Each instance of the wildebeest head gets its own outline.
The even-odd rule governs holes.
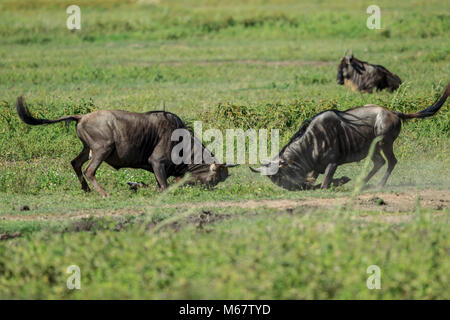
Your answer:
[[[253,172],[257,172],[261,174],[269,177],[271,181],[279,186],[288,190],[300,190],[309,189],[312,185],[315,179],[311,179],[306,172],[302,168],[298,166],[294,163],[289,164],[286,160],[282,158],[278,158],[273,160],[268,163],[264,164],[260,167],[255,169],[250,167]]]
[[[267,163],[263,164],[260,168],[254,169],[250,167],[252,171],[268,176],[272,182],[283,188],[290,190],[301,190],[310,189],[313,185],[315,179],[309,169],[305,167],[303,159],[299,159],[296,146],[292,148],[292,144],[303,136],[306,132],[313,118],[304,120],[299,129],[290,140],[288,144],[284,146],[278,155],[273,159]]]
[[[345,79],[350,79],[352,76],[354,72],[361,74],[365,69],[364,64],[360,61],[355,58],[354,57],[352,51],[350,51],[350,54],[347,54],[347,50],[342,58],[338,67],[337,79],[337,83],[340,85],[344,85],[345,81]]]
[[[192,166],[189,170],[191,175],[187,182],[189,184],[200,183],[205,185],[209,187],[212,187],[223,181],[225,181],[229,175],[228,170],[229,167],[233,167],[238,165],[221,164],[215,163],[211,163],[213,164],[205,165],[206,164],[196,165]]]
[[[197,184],[197,183],[212,187],[223,181],[225,181],[229,175],[228,168],[238,166],[237,164],[221,164],[215,157],[191,131],[184,129],[185,135],[191,137],[183,141],[191,142],[191,147],[187,147],[186,151],[189,152],[186,156],[183,161],[188,160],[186,165],[184,166],[185,170],[182,171],[180,176],[184,176],[184,174],[188,172],[190,176],[186,182],[188,184]],[[179,154],[172,149],[172,157],[177,156],[183,157],[184,150]],[[189,146],[188,142],[187,146]]]

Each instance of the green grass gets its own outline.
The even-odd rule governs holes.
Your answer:
[[[358,213],[340,214],[320,212],[308,213],[299,210],[289,214],[278,210],[213,210],[217,216],[227,215],[221,222],[201,227],[197,224],[188,224],[178,230],[173,227],[153,231],[149,222],[139,222],[140,228],[134,225],[121,232],[106,229],[101,223],[86,223],[91,231],[77,232],[73,228],[63,233],[42,232],[10,242],[0,248],[2,258],[0,295],[4,298],[121,298],[268,299],[378,299],[448,299],[449,238],[448,217],[434,218],[430,212],[410,213],[411,221],[407,223],[386,223],[381,219],[367,223]],[[67,267],[74,264],[81,268],[81,290],[70,291],[65,287]],[[382,271],[381,290],[368,290],[366,286],[367,275],[366,270],[369,265],[378,265]]]
[[[231,170],[232,177],[212,190],[198,186],[180,187],[160,195],[153,175],[138,169],[114,170],[104,164],[98,169],[98,180],[112,196],[105,200],[95,193],[83,194],[69,162],[82,149],[72,124],[67,130],[63,124],[33,127],[21,123],[15,112],[15,99],[22,93],[34,115],[51,118],[103,109],[121,109],[141,112],[165,107],[191,124],[202,119],[204,129],[251,128],[280,129],[281,144],[285,144],[305,119],[330,108],[345,109],[373,102],[401,112],[416,112],[431,104],[448,82],[450,50],[449,44],[450,6],[446,1],[380,1],[382,30],[366,29],[366,3],[350,1],[215,1],[99,1],[78,1],[82,16],[82,31],[70,32],[65,27],[67,1],[28,1],[4,0],[0,4],[0,234],[22,233],[21,237],[0,242],[0,298],[215,298],[448,299],[449,239],[448,205],[442,210],[424,208],[392,215],[411,217],[395,223],[383,220],[384,213],[356,209],[323,211],[295,207],[292,214],[283,209],[220,207],[219,202],[230,201],[351,197],[362,168],[361,162],[340,167],[337,174],[353,178],[348,185],[325,191],[288,192],[272,184],[269,179],[251,173],[245,165]],[[449,147],[450,121],[447,104],[434,118],[406,122],[393,148],[399,160],[384,192],[409,192],[413,200],[417,191],[429,189],[449,190]],[[400,76],[404,83],[396,93],[358,94],[336,84],[337,65],[345,50],[352,48],[357,57],[386,67]],[[82,291],[67,291],[65,269],[72,264],[81,266]],[[374,263],[382,269],[382,290],[368,290],[366,268]],[[188,205],[206,203],[214,215],[224,217],[200,227],[202,208]],[[148,182],[151,186],[136,193],[128,191],[127,180]],[[81,215],[100,214],[100,218],[79,219]],[[380,180],[384,167],[373,182]],[[19,211],[26,204],[30,211]]]

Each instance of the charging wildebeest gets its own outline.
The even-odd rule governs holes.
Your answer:
[[[372,158],[373,168],[364,179],[365,184],[384,165],[385,161],[381,153],[383,152],[388,162],[388,168],[380,183],[380,187],[385,185],[397,162],[393,149],[393,144],[400,132],[402,120],[406,120],[414,118],[423,118],[433,116],[444,104],[450,92],[450,82],[440,99],[426,109],[413,114],[407,114],[389,110],[383,106],[373,105],[367,105],[350,109],[345,111],[331,110],[320,113],[304,123],[290,141],[272,161],[256,169],[250,168],[251,170],[268,176],[275,184],[290,190],[298,190],[315,188],[313,184],[319,174],[324,174],[324,178],[320,188],[328,188],[333,181],[334,173],[339,165],[359,161],[367,157],[371,144],[377,137],[381,139],[375,146]],[[342,178],[336,182],[347,182],[349,178]]]
[[[337,80],[338,84],[347,86],[354,91],[358,90],[364,92],[372,93],[375,88],[380,91],[386,88],[388,91],[393,92],[399,87],[402,82],[398,76],[392,73],[384,67],[380,65],[376,65],[356,59],[351,52],[350,56],[345,53],[338,67]]]
[[[77,134],[83,145],[82,151],[71,163],[84,191],[90,191],[89,187],[84,177],[85,176],[97,191],[103,196],[107,195],[95,178],[96,171],[103,161],[109,164],[116,169],[125,168],[140,168],[154,173],[161,190],[167,188],[167,178],[171,176],[181,178],[187,173],[192,174],[187,183],[199,182],[212,187],[229,176],[227,168],[234,165],[218,164],[216,160],[206,148],[200,143],[202,155],[209,154],[208,164],[204,161],[197,164],[193,161],[186,161],[179,164],[172,162],[171,154],[174,147],[180,141],[172,141],[172,132],[177,129],[186,129],[193,144],[199,141],[189,132],[181,119],[173,113],[162,111],[152,111],[144,113],[137,113],[117,110],[113,111],[102,110],[83,115],[72,115],[54,120],[38,119],[33,117],[24,103],[23,98],[19,97],[17,101],[17,111],[21,120],[27,124],[32,125],[50,124],[64,121],[68,122],[75,121]],[[83,164],[91,157],[92,157],[83,175],[82,168]],[[193,158],[195,148],[191,148]]]

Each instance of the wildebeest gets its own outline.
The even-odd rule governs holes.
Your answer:
[[[266,175],[276,184],[289,190],[299,190],[315,188],[313,184],[319,174],[324,174],[324,178],[320,188],[328,188],[333,181],[333,176],[338,166],[347,163],[359,161],[367,157],[371,143],[379,136],[381,140],[376,143],[372,158],[373,168],[364,179],[365,184],[386,163],[381,153],[382,151],[388,162],[388,168],[380,183],[380,187],[385,185],[397,162],[393,149],[393,144],[400,132],[402,121],[414,118],[423,118],[433,116],[442,106],[450,93],[450,82],[440,99],[426,109],[413,114],[407,114],[389,110],[383,106],[373,105],[367,105],[350,109],[345,111],[332,110],[321,112],[302,125],[298,131],[289,142],[272,161],[257,169],[249,168],[253,171]],[[346,183],[345,177],[342,182]]]
[[[383,66],[371,64],[367,62],[359,60],[353,56],[353,52],[349,55],[345,53],[339,64],[338,69],[337,80],[338,84],[347,86],[354,91],[358,90],[364,92],[372,93],[375,88],[380,91],[386,89],[391,92],[396,91],[402,82],[398,76],[392,73]]]
[[[108,195],[96,180],[95,174],[100,164],[104,161],[116,169],[125,168],[140,168],[154,173],[158,184],[162,190],[167,189],[167,178],[171,176],[180,178],[189,172],[191,176],[188,183],[200,182],[209,186],[213,186],[227,178],[229,174],[227,168],[234,165],[219,164],[205,147],[200,142],[202,154],[207,153],[211,155],[209,163],[204,162],[191,164],[183,162],[179,165],[172,162],[171,153],[174,146],[180,142],[171,140],[173,131],[177,129],[187,129],[182,120],[175,114],[163,111],[152,111],[144,113],[137,113],[118,110],[102,110],[82,115],[71,115],[54,120],[40,119],[33,117],[24,103],[23,98],[19,97],[17,101],[17,111],[21,120],[27,124],[34,125],[51,124],[64,121],[76,121],[76,132],[83,145],[82,151],[71,163],[84,191],[90,190],[84,176],[102,196]],[[83,176],[82,165],[90,159]],[[195,136],[191,134],[192,143],[197,143]],[[195,148],[191,148],[193,157]]]

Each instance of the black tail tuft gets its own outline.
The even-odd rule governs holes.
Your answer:
[[[417,113],[417,117],[420,118],[428,117],[432,116],[440,110],[440,109],[446,101],[447,97],[446,95],[443,95],[441,98],[432,105],[421,111]]]
[[[17,112],[21,120],[27,124],[32,125],[40,125],[44,124],[49,123],[48,120],[42,119],[38,119],[32,116],[29,110],[25,105],[23,96],[19,96],[17,99],[17,104],[16,106]]]
[[[415,113],[413,114],[406,114],[399,112],[395,112],[396,115],[405,120],[405,119],[420,118],[424,118],[432,116],[437,113],[444,104],[446,101],[450,93],[450,83],[449,83],[440,99],[439,99],[434,103],[430,106],[423,110]]]
[[[17,99],[17,103],[16,107],[19,118],[25,123],[31,125],[37,125],[50,124],[59,122],[64,121],[78,121],[81,117],[76,115],[72,116],[65,117],[58,119],[54,120],[42,119],[38,119],[34,117],[26,106],[24,102],[24,100],[23,96],[19,96]]]

